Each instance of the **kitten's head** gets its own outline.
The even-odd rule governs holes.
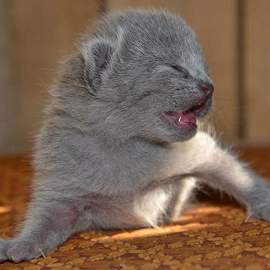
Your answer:
[[[192,29],[180,18],[164,11],[131,10],[130,11],[105,17],[95,32],[83,42],[80,51],[81,62],[80,75],[84,78],[81,82],[88,89],[89,99],[86,103],[77,104],[91,123],[94,132],[120,138],[141,137],[149,140],[162,141],[184,141],[194,136],[197,130],[196,120],[201,118],[209,113],[213,105],[212,91],[213,87],[201,48]]]

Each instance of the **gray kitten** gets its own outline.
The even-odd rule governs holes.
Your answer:
[[[206,132],[200,131],[197,125],[199,120],[208,114],[213,106],[213,87],[202,51],[194,33],[181,18],[164,11],[129,10],[131,11],[106,16],[99,24],[95,31],[84,39],[78,52],[71,56],[65,63],[59,84],[52,90],[53,98],[48,108],[45,121],[38,137],[35,164],[36,171],[34,185],[33,199],[28,208],[22,231],[15,238],[8,241],[0,239],[0,263],[9,260],[16,263],[44,255],[63,243],[75,232],[97,229],[136,228],[141,227],[158,226],[171,221],[179,216],[195,185],[197,179],[222,190],[233,196],[246,207],[250,217],[269,220],[270,204],[270,185],[241,163]]]

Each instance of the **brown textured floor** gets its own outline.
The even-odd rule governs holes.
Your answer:
[[[244,211],[232,203],[226,202],[208,201],[204,206],[188,211],[175,223],[159,229],[141,229],[129,231],[105,231],[81,233],[73,237],[62,246],[49,254],[46,259],[41,258],[15,265],[9,262],[0,265],[0,269],[22,269],[26,270],[73,269],[101,270],[112,269],[126,269],[133,270],[137,269],[148,270],[158,269],[163,270],[181,269],[204,270],[212,269],[219,270],[261,270],[270,269],[270,223],[254,220],[250,220],[245,223],[245,215]],[[0,237],[9,238],[12,234],[12,229],[25,209],[24,201],[26,200],[32,178],[32,172],[27,161],[19,158],[0,159]],[[270,179],[270,148],[260,149],[248,149],[243,152],[245,160],[252,161],[253,167],[262,175]]]

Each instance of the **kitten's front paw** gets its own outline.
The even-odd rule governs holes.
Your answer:
[[[13,240],[7,241],[0,239],[0,263],[2,263],[6,261],[11,261],[15,263],[20,263],[18,262],[26,261],[43,256],[45,257],[44,251],[35,243],[32,243],[31,241],[15,239]]]

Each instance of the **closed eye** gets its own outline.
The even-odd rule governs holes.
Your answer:
[[[190,75],[188,71],[184,68],[179,65],[175,64],[169,64],[170,67],[178,72],[182,73],[185,79],[188,79]]]

